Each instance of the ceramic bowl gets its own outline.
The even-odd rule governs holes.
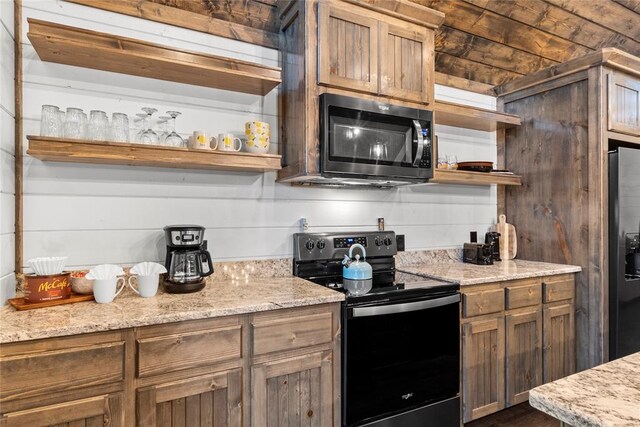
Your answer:
[[[94,280],[85,278],[85,276],[88,271],[81,271],[79,272],[73,272],[71,276],[71,290],[76,293],[81,294],[89,294],[93,293],[93,288]],[[80,272],[83,275],[79,275]]]

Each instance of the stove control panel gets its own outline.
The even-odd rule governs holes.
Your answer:
[[[397,252],[395,233],[391,231],[382,231],[380,232],[357,232],[335,233],[298,233],[294,234],[294,260],[299,261],[334,260],[341,260],[353,244],[359,244],[365,247],[367,253],[367,257],[384,256],[394,256]]]

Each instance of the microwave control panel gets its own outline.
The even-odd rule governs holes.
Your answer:
[[[419,168],[431,168],[432,148],[430,130],[430,122],[427,126],[422,128],[422,136],[424,140],[425,144],[421,159],[419,163]]]

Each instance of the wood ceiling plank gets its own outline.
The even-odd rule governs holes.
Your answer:
[[[544,31],[593,49],[597,49],[605,47],[617,47],[633,54],[640,55],[640,43],[630,38],[541,0],[514,1],[510,0],[465,0],[466,2],[491,11],[524,24],[532,26]],[[637,7],[640,11],[640,2],[632,0]]]
[[[559,62],[543,58],[520,50],[460,31],[450,27],[441,27],[436,31],[435,46],[436,51],[477,62],[483,63],[494,67],[525,75],[556,64]]]
[[[635,13],[640,13],[640,2],[637,0],[612,0],[615,2],[627,8],[632,11],[637,12]]]
[[[640,43],[640,18],[637,14],[631,13],[629,9],[622,5],[609,0],[588,1],[580,0],[544,0],[549,3],[566,10],[574,14],[590,21],[601,25],[614,31],[624,35]]]
[[[258,45],[277,49],[279,45],[278,34],[215,18],[155,3],[151,1],[143,0],[64,0],[70,2],[153,21],[176,26]]]
[[[438,72],[435,72],[435,82],[436,84],[470,91],[483,94],[487,94],[495,96],[494,89],[493,91],[494,86],[489,84],[469,80],[465,78],[450,75]]]
[[[444,25],[518,49],[556,61],[562,62],[576,55],[582,55],[590,52],[590,49],[572,42],[537,29],[503,17],[495,13],[465,2],[461,0],[411,0],[418,3],[445,13],[445,20]]]
[[[266,4],[253,0],[232,0],[218,1],[196,0],[148,0],[154,3],[187,11],[209,17],[213,17],[219,19],[271,32],[278,32],[279,26],[277,11],[275,6]]]
[[[511,81],[523,75],[500,69],[488,65],[453,56],[442,52],[436,52],[436,59],[435,68],[437,72],[445,73],[451,75],[474,81],[490,84],[494,86]]]

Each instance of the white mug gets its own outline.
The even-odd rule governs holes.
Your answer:
[[[95,279],[93,289],[94,298],[97,303],[109,303],[113,301],[115,297],[121,293],[125,286],[125,279],[122,277],[117,277],[115,276],[108,279]],[[116,290],[120,281],[121,281],[120,289]]]
[[[128,282],[129,287],[135,292],[142,297],[146,298],[155,296],[157,292],[159,284],[159,277],[158,273],[153,275],[134,275],[129,277]],[[138,289],[133,286],[134,278],[137,283]]]
[[[242,141],[230,133],[222,133],[218,135],[217,144],[218,142],[218,150],[223,151],[240,151],[242,147]]]
[[[193,137],[189,138],[190,148],[197,149],[214,149],[214,150],[218,147],[218,143],[215,137],[211,136],[211,138],[205,131],[193,131]]]

